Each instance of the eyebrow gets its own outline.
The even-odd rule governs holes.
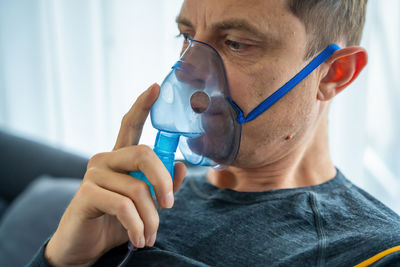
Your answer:
[[[177,16],[175,21],[176,21],[177,24],[181,24],[188,27],[192,27],[193,29],[193,26],[191,22],[187,19],[183,17],[179,16]]]
[[[261,39],[268,39],[269,35],[259,30],[254,26],[249,23],[248,21],[241,19],[230,19],[225,21],[224,21],[211,25],[211,30],[215,31],[236,30],[245,32],[250,33],[257,37]],[[194,28],[192,23],[187,19],[183,17],[179,16],[176,19],[176,23],[179,24],[189,27]]]

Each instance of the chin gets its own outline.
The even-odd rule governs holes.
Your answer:
[[[231,166],[239,168],[253,168],[259,166],[260,157],[258,157],[256,152],[245,151],[240,149],[236,159],[235,160],[232,164]]]
[[[233,167],[242,168],[256,168],[268,165],[274,163],[280,159],[285,155],[281,154],[286,150],[282,147],[278,148],[271,144],[258,145],[254,145],[252,148],[246,147],[246,144],[241,144],[244,145],[240,147],[239,152],[235,160],[232,165]]]

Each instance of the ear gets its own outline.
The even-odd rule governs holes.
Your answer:
[[[326,101],[332,99],[335,95],[339,93],[350,84],[355,80],[367,63],[368,58],[366,50],[364,48],[357,46],[351,46],[353,47],[348,47],[335,51],[332,55],[324,64],[328,70],[323,71],[326,73],[321,79],[317,96],[317,100]]]

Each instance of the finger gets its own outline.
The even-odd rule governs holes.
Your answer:
[[[145,122],[151,108],[157,99],[160,91],[159,85],[155,83],[139,96],[128,112],[129,113],[125,114],[122,120],[121,127],[117,139],[116,143],[113,149],[114,151],[122,147],[138,144],[142,131]]]
[[[176,162],[175,165],[175,170],[173,184],[173,192],[176,193],[179,189],[181,186],[183,181],[186,174],[186,166],[181,162]]]
[[[105,189],[100,187],[93,183],[89,182],[83,182],[79,191],[86,196],[83,199],[88,202],[83,204],[90,209],[87,215],[94,214],[98,216],[104,213],[115,216],[127,231],[130,241],[137,247],[144,247],[145,243],[144,234],[144,226],[133,202],[127,197]]]
[[[133,202],[144,225],[144,234],[146,242],[146,245],[151,246],[154,244],[156,234],[159,224],[159,216],[148,186],[145,182],[137,179],[132,179],[132,177],[128,175],[109,171],[101,171],[96,174],[92,181],[104,189],[115,192],[130,198]]]
[[[103,153],[95,155],[90,161],[89,166],[100,166],[118,172],[124,173],[134,171],[139,171],[143,172],[150,183],[154,188],[156,194],[157,200],[161,207],[166,208],[171,208],[173,204],[173,188],[172,179],[167,169],[152,149],[144,145],[139,145],[135,146],[128,146],[109,153]],[[89,171],[92,168],[88,168]]]

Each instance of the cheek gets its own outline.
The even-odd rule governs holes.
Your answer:
[[[246,115],[268,97],[281,87],[283,78],[281,77],[285,68],[279,68],[277,67],[273,68],[270,66],[278,66],[279,64],[278,60],[272,60],[266,64],[265,62],[248,66],[239,66],[226,65],[226,70],[228,82],[232,99],[236,102]]]
[[[316,118],[318,110],[316,95],[316,84],[313,76],[309,76],[305,80],[295,87],[265,113],[264,120],[270,120],[271,125],[274,125],[274,129],[277,133],[277,138],[285,139],[289,135],[296,138],[303,135],[304,131],[309,128],[310,124],[314,122]]]
[[[267,162],[273,162],[285,156],[299,144],[304,143],[304,138],[308,136],[308,131],[312,130],[312,125],[315,124],[318,117],[318,106],[312,89],[316,86],[312,79],[307,79],[300,84],[254,121],[243,125],[241,148],[238,155],[239,163],[250,164],[259,164]],[[289,140],[286,136],[290,136]]]

